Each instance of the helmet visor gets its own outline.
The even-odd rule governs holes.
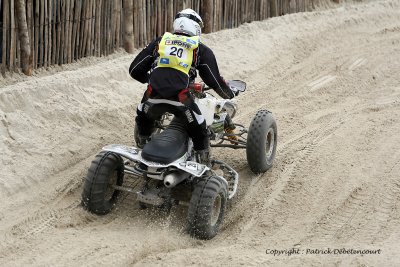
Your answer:
[[[204,26],[203,22],[195,16],[191,14],[179,13],[175,16],[175,19],[179,18],[184,17],[188,18],[194,21],[199,24],[202,29]]]

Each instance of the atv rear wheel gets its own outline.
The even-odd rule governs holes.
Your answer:
[[[96,214],[108,214],[116,204],[120,191],[114,189],[113,185],[121,186],[123,182],[124,170],[123,160],[120,156],[111,152],[100,152],[92,162],[87,174],[82,195],[82,201],[84,206],[90,211]]]
[[[248,135],[246,149],[247,160],[250,168],[254,173],[261,173],[266,171],[272,167],[276,152],[277,140],[277,126],[274,118],[270,112],[266,110],[262,110],[257,112],[251,123],[248,131]]]
[[[196,184],[192,194],[191,200],[189,205],[188,216],[189,233],[194,236],[201,239],[211,239],[216,236],[223,221],[227,201],[228,191],[226,183],[220,178],[216,176],[211,176],[200,181]]]

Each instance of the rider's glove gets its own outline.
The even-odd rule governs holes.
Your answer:
[[[221,76],[223,79],[225,83],[230,89],[233,93],[235,95],[233,96],[238,96],[239,92],[237,88],[232,85],[231,86],[227,80],[226,80]]]

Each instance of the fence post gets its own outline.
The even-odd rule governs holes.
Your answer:
[[[31,59],[30,52],[31,51],[30,46],[28,30],[26,16],[25,0],[16,0],[16,5],[17,17],[19,28],[19,36],[21,44],[20,43],[21,54],[22,70],[25,75],[31,76],[32,74],[32,63]]]
[[[277,4],[277,0],[269,0],[270,5],[271,17],[275,17],[278,16]]]
[[[212,11],[213,1],[211,0],[203,0],[202,6],[201,8],[202,18],[204,25],[204,33],[208,33],[212,32],[213,20]]]
[[[124,18],[124,49],[129,53],[133,53],[134,49],[134,42],[133,21],[133,0],[123,0]]]
[[[3,65],[1,72],[4,74],[6,71],[8,65],[7,64],[8,38],[7,30],[9,26],[8,25],[8,19],[9,11],[8,0],[4,0],[3,3],[2,25],[3,29],[2,36],[2,67]]]

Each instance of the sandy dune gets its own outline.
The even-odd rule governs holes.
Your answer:
[[[270,109],[277,120],[279,133],[278,150],[274,167],[263,175],[254,175],[248,169],[244,151],[236,151],[234,159],[230,150],[216,150],[213,154],[240,170],[241,181],[237,198],[230,205],[223,228],[218,236],[209,242],[192,239],[184,232],[185,210],[176,207],[168,217],[152,211],[140,211],[131,195],[126,195],[111,214],[104,216],[89,215],[80,205],[83,178],[92,159],[103,145],[111,143],[132,144],[135,105],[139,102],[144,86],[132,80],[126,71],[133,56],[123,55],[88,66],[83,66],[50,75],[42,75],[0,87],[0,145],[1,153],[0,266],[73,266],[214,265],[343,266],[399,266],[400,231],[400,0],[385,0],[345,6],[331,10],[296,14],[244,25],[237,29],[223,31],[203,36],[204,42],[214,49],[224,77],[242,79],[248,83],[248,91],[238,97],[239,115],[236,121],[247,125],[258,109]],[[380,249],[380,255],[310,254],[307,249],[329,249]],[[300,255],[266,255],[266,250],[297,248]]]

